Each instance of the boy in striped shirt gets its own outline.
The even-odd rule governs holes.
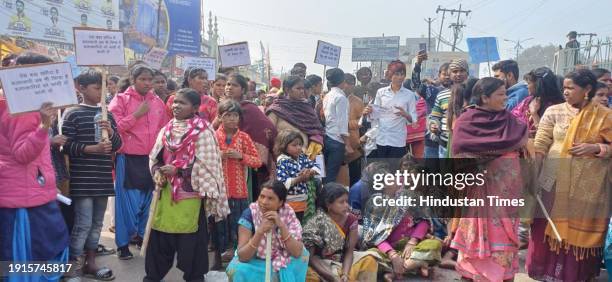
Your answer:
[[[99,280],[108,280],[114,277],[112,271],[105,267],[99,268],[95,262],[95,257],[105,213],[108,197],[114,195],[114,184],[112,174],[113,167],[112,154],[118,150],[122,144],[120,137],[116,130],[116,124],[109,111],[107,121],[102,120],[100,104],[101,100],[102,74],[94,70],[88,70],[77,77],[78,88],[83,97],[83,103],[65,111],[62,129],[67,141],[63,148],[65,154],[69,155],[70,189],[70,195],[73,199],[75,214],[75,220],[70,242],[70,260],[76,262],[75,271],[69,276],[82,276],[89,277]],[[109,140],[102,140],[102,129],[108,132]],[[86,253],[84,260],[82,256],[84,248]]]
[[[451,94],[451,87],[448,88],[442,91],[437,96],[434,105],[428,119],[429,129],[431,133],[433,133],[440,146],[439,149],[439,158],[447,158],[447,149],[449,134],[452,125],[448,125],[447,122],[448,104]],[[469,69],[466,61],[462,59],[455,60],[452,60],[449,66],[450,77],[453,84],[460,84],[466,81],[468,77],[468,73]]]

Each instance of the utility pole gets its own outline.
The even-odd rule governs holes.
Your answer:
[[[438,34],[438,40],[436,50],[436,52],[439,51],[440,44],[442,37],[441,39],[442,30],[444,22],[445,17],[446,9],[441,9],[441,6],[439,5],[436,11],[436,15],[437,14],[441,11],[443,12],[442,18],[440,26],[440,30]]]
[[[589,36],[589,40],[588,41],[587,46],[590,46],[592,42],[592,38],[598,35],[594,33],[580,33],[576,35],[578,36],[577,37]]]
[[[589,36],[589,39],[586,46],[584,46],[588,48],[588,52],[587,56],[589,61],[591,57],[591,54],[592,38],[598,35],[594,33],[580,33],[576,35],[578,36],[576,37]]]
[[[471,11],[472,10],[462,10],[462,6],[460,3],[459,9],[449,9],[441,8],[439,5],[435,13],[443,12],[443,18],[441,23],[439,36],[439,40],[441,39],[442,28],[443,26],[444,16],[446,12],[450,12],[452,14],[457,13],[457,18],[456,23],[450,25],[449,27],[454,28],[454,36],[452,48],[452,51],[455,51],[456,47],[456,42],[458,38],[461,28],[465,27],[465,25],[464,24],[460,24],[460,18],[461,14],[465,14],[465,16],[468,16]],[[436,49],[439,49],[439,41],[438,43],[438,48]]]
[[[467,25],[454,23],[450,25],[449,28],[453,28],[453,38],[452,51],[454,52],[456,48],[457,41],[461,30],[461,28],[465,27]]]
[[[424,20],[428,23],[428,40],[427,51],[430,52],[431,52],[431,23],[436,20],[434,19],[433,19],[430,17],[427,19]]]
[[[527,38],[529,39],[519,40],[521,39],[515,40],[504,39],[504,41],[509,42],[511,42],[515,44],[513,48],[516,52],[516,62],[518,63],[520,49],[521,50],[525,48],[521,44],[525,42],[533,39],[535,38]]]

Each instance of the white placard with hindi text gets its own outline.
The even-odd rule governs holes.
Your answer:
[[[395,117],[395,113],[393,108],[381,106],[373,104],[369,105],[372,107],[372,111],[370,114],[370,119],[375,120],[375,119],[388,118],[393,118]]]
[[[125,65],[125,58],[123,37],[123,33],[120,31],[94,29],[74,28],[74,34],[76,61],[78,66],[121,66]]]
[[[318,176],[322,178],[326,176],[325,171],[325,165],[324,156],[321,154],[320,154],[316,156],[315,161],[318,167],[317,172],[319,172]]]
[[[195,68],[202,68],[207,72],[208,76],[208,80],[214,80],[217,72],[216,62],[215,58],[203,57],[184,57],[182,62],[182,68],[185,70],[190,67]]]
[[[34,65],[23,67],[6,68],[0,69],[0,80],[2,83],[10,114],[12,114],[35,111],[39,110],[42,104],[46,102],[52,102],[54,107],[60,107],[78,104],[72,74],[72,70],[70,64],[66,62],[54,63]]]
[[[222,67],[230,67],[250,65],[251,64],[249,51],[248,42],[241,42],[237,43],[232,44],[219,46],[219,52],[221,64]]]
[[[315,63],[327,66],[334,67],[338,67],[340,58],[341,47],[319,40],[317,46],[315,58]]]
[[[143,61],[151,67],[158,70],[161,69],[162,64],[164,60],[168,53],[168,51],[164,49],[156,47],[154,47],[150,50],[144,55],[143,60]]]

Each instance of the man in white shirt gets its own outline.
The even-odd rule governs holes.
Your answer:
[[[323,100],[323,108],[325,120],[324,154],[325,164],[325,177],[322,183],[335,182],[340,168],[345,158],[345,153],[352,153],[353,150],[349,143],[348,119],[349,113],[349,102],[343,90],[346,86],[344,71],[338,68],[327,70],[326,76],[330,90],[325,96]]]
[[[391,80],[391,84],[378,90],[372,106],[369,106],[364,109],[364,115],[370,115],[373,127],[378,127],[378,133],[376,137],[376,142],[377,148],[367,157],[372,158],[381,158],[397,159],[403,157],[407,152],[406,147],[407,129],[407,125],[417,120],[417,116],[416,107],[417,97],[415,93],[403,87],[403,83],[406,76],[406,65],[397,59],[389,64],[385,75],[387,80]]]

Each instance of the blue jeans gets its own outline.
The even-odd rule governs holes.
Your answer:
[[[236,248],[238,241],[238,222],[244,210],[249,209],[249,203],[248,199],[228,199],[228,203],[230,208],[230,213],[226,219],[219,222],[215,222],[216,235],[213,241],[217,244],[217,248],[220,253],[224,252],[231,248]]]
[[[447,148],[443,146],[439,146],[439,157],[440,159],[444,159],[447,158],[447,154],[448,152]]]
[[[345,157],[345,144],[337,141],[331,138],[326,135],[324,138],[324,149],[323,149],[325,165],[325,178],[323,179],[323,183],[334,182],[336,181],[336,179]]]
[[[439,156],[439,145],[431,146],[427,146],[426,144],[424,154],[425,159],[426,158],[438,158]]]
[[[70,247],[70,257],[75,258],[82,255],[84,248],[88,250],[96,250],[98,246],[101,231],[103,224],[105,211],[106,211],[108,196],[101,196],[99,197],[74,197],[75,221],[71,234]]]

